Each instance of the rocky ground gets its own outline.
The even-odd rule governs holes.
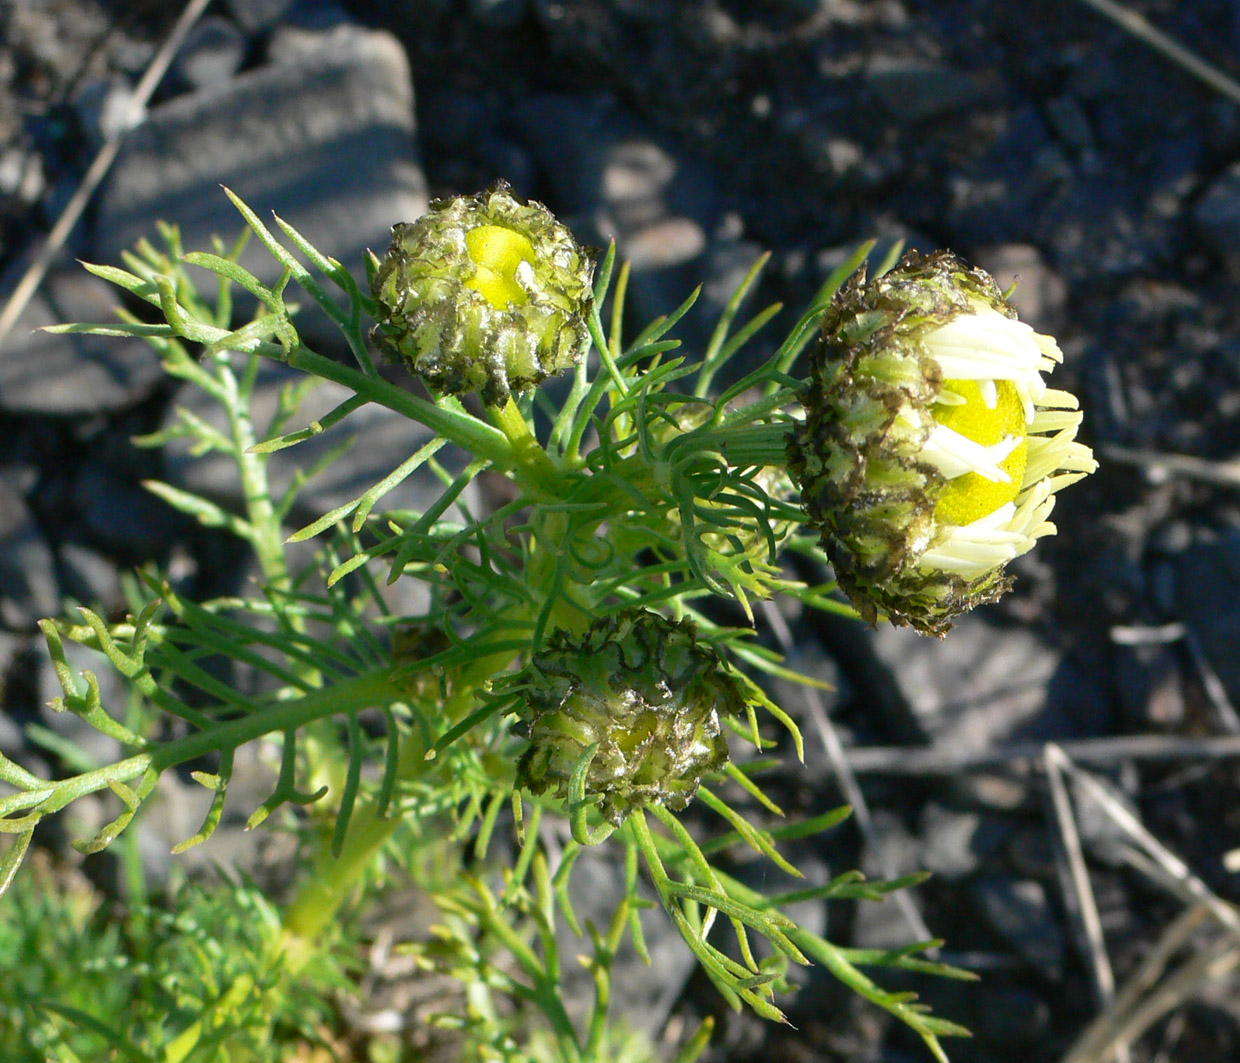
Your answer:
[[[1023,318],[1058,337],[1068,358],[1057,385],[1080,393],[1101,472],[1066,494],[1055,514],[1061,534],[1019,563],[1017,592],[964,621],[946,642],[787,615],[797,660],[837,683],[824,715],[807,706],[806,726],[830,719],[809,771],[787,781],[788,800],[811,812],[848,794],[827,749],[831,733],[844,742],[871,817],[804,856],[826,873],[859,864],[877,875],[928,867],[936,876],[905,903],[815,913],[834,939],[875,947],[907,943],[923,924],[948,941],[943,955],[982,974],[981,986],[915,982],[937,1010],[974,1028],[973,1041],[951,1046],[954,1061],[1058,1060],[1098,1010],[1094,949],[1086,944],[1037,745],[1054,740],[1104,782],[1117,805],[1223,900],[1240,899],[1226,855],[1240,848],[1237,764],[1218,754],[1240,726],[1240,301],[1240,106],[1076,0],[392,0],[222,0],[196,26],[44,284],[0,349],[0,752],[29,758],[20,725],[42,717],[53,679],[32,625],[76,600],[123,612],[122,573],[152,559],[209,591],[234,558],[139,487],[151,475],[210,490],[210,471],[130,446],[183,400],[143,344],[31,334],[45,322],[107,319],[113,294],[72,260],[112,262],[161,216],[179,222],[188,248],[239,227],[218,185],[285,216],[344,262],[386,245],[388,226],[424,211],[428,196],[477,190],[502,177],[567,220],[587,243],[613,239],[633,265],[633,315],[648,318],[706,281],[688,337],[701,339],[731,289],[762,250],[774,252],[760,296],[798,307],[854,244],[872,235],[926,250],[947,246],[1013,283]],[[101,0],[0,0],[0,291],[8,292],[71,196],[174,20],[179,5]],[[1114,980],[1123,985],[1185,903],[1185,875],[1122,832],[1123,818],[1077,785],[1075,806]],[[900,1029],[826,980],[811,977],[792,1009],[795,1031],[726,1015],[714,1059],[911,1063],[926,1056]],[[1201,980],[1133,1051],[1133,1060],[1233,1061],[1240,1052],[1240,996],[1232,979]],[[1131,8],[1222,71],[1240,76],[1240,5],[1229,0],[1133,0]],[[708,988],[672,957],[653,1000],[647,976],[635,978],[627,1004],[657,1026],[718,1007]],[[406,428],[376,416],[340,475],[364,480],[375,457],[408,445]],[[1079,743],[1151,735],[1165,755]],[[350,485],[336,481],[309,501],[328,509]]]

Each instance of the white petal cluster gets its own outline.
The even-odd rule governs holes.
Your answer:
[[[1049,519],[1058,490],[1082,478],[1097,467],[1089,448],[1074,439],[1082,418],[1075,395],[1047,387],[1042,377],[1064,359],[1055,340],[987,306],[978,306],[974,313],[962,314],[926,334],[922,341],[946,379],[976,381],[987,406],[993,410],[997,402],[996,381],[1011,382],[1025,410],[1026,438],[1011,436],[986,447],[943,425],[934,424],[921,457],[949,480],[973,472],[993,482],[1009,483],[1011,479],[999,465],[1027,439],[1027,461],[1015,500],[964,526],[941,525],[935,539],[919,560],[918,567],[942,570],[970,580],[1030,550],[1038,538],[1056,532]],[[949,406],[966,401],[946,388],[935,401]]]

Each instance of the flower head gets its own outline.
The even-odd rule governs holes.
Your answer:
[[[895,269],[870,281],[856,276],[826,313],[802,398],[806,415],[789,442],[789,467],[801,485],[803,505],[833,563],[839,583],[864,618],[911,625],[924,633],[943,634],[959,614],[1001,596],[1012,584],[1004,566],[1056,528],[1048,520],[1058,490],[1097,468],[1089,448],[1074,440],[1081,418],[1074,395],[1046,387],[1043,377],[1063,359],[1056,342],[1022,323],[989,274],[966,266],[949,251],[925,256],[909,252]]]
[[[578,363],[588,342],[588,320],[593,302],[591,257],[545,207],[536,202],[522,203],[503,182],[483,194],[434,201],[428,214],[412,223],[395,225],[392,244],[371,284],[380,312],[379,341],[441,393],[456,394],[478,390],[488,405],[504,405],[511,392],[525,390]]]
[[[531,791],[568,798],[572,778],[584,756],[590,758],[585,777],[585,793],[597,799],[603,818],[618,826],[633,808],[656,803],[675,810],[683,809],[696,793],[702,774],[721,768],[729,755],[720,720],[744,712],[745,701],[737,683],[714,650],[697,639],[695,626],[641,610],[597,619],[580,639],[559,631],[538,651],[520,685],[519,730],[531,742],[519,763],[518,780]]]

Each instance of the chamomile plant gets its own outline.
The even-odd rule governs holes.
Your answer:
[[[87,267],[150,308],[155,319],[59,328],[148,339],[171,376],[193,383],[224,409],[222,430],[189,413],[146,445],[181,437],[235,461],[244,499],[238,513],[163,483],[150,488],[206,525],[226,529],[252,548],[263,578],[251,595],[192,602],[152,571],[130,618],[112,624],[91,612],[42,624],[64,691],[56,704],[124,745],[121,760],[49,781],[0,756],[0,827],[11,839],[0,860],[0,889],[9,885],[40,824],[87,794],[111,790],[121,814],[81,847],[89,853],[111,844],[155,794],[162,773],[186,765],[212,796],[204,826],[179,849],[207,839],[219,821],[240,749],[261,740],[279,751],[271,794],[249,818],[294,825],[305,836],[305,866],[265,945],[264,992],[275,994],[317,965],[345,910],[365,907],[399,871],[427,890],[443,921],[414,951],[420,965],[459,979],[466,1003],[436,1020],[462,1032],[469,1059],[591,1061],[642,1056],[612,1022],[611,968],[623,947],[645,956],[642,910],[659,905],[727,1002],[779,1022],[788,966],[816,963],[917,1031],[936,1060],[946,1060],[940,1039],[966,1032],[864,972],[889,967],[945,977],[969,976],[926,958],[927,941],[897,951],[849,950],[799,925],[786,910],[793,901],[881,898],[917,879],[875,884],[849,872],[825,883],[765,895],[726,872],[728,849],[747,846],[789,878],[800,877],[780,843],[833,827],[847,812],[788,822],[762,783],[775,748],[802,754],[796,723],[766,694],[765,676],[817,683],[789,671],[754,631],[752,602],[787,594],[812,608],[851,612],[830,583],[811,587],[791,577],[780,553],[829,557],[858,613],[940,634],[960,611],[999,592],[1004,565],[1043,533],[1053,492],[1089,467],[1069,398],[1042,385],[1058,349],[1019,324],[993,283],[947,257],[874,263],[839,293],[870,252],[863,247],[830,278],[766,363],[743,375],[722,372],[779,308],[737,321],[761,261],[738,288],[703,351],[681,350],[675,329],[693,301],[623,337],[627,268],[585,250],[546,209],[500,188],[436,203],[422,220],[396,226],[390,251],[368,258],[369,289],[278,217],[271,227],[234,196],[241,218],[281,268],[271,287],[238,265],[239,248],[185,253],[173,227],[116,266]],[[273,495],[268,458],[340,423],[373,402],[426,426],[435,437],[357,497],[301,527],[287,526],[305,477]],[[625,873],[621,901],[603,922],[583,922],[571,903],[573,867],[590,846],[612,846]],[[97,677],[69,666],[70,641],[104,653],[148,708],[137,718],[102,702]],[[292,305],[295,287],[338,325],[353,358],[350,365],[318,354],[303,342]],[[260,365],[269,358],[305,374],[268,423],[257,423],[251,401]],[[563,928],[576,932],[595,991],[583,1008],[564,999]],[[383,509],[390,491],[421,468],[440,478],[442,494],[422,512]],[[344,386],[350,397],[309,427],[289,430],[299,402],[321,380]],[[483,473],[509,482],[504,501],[477,513],[464,504],[465,489]],[[392,615],[383,584],[421,581],[426,608],[416,615]],[[207,659],[237,661],[266,680],[253,694],[226,683]],[[234,288],[247,292],[259,311],[239,328],[232,321]],[[709,1039],[709,1023],[686,1042],[678,1059],[696,1059]],[[312,541],[317,561],[295,569],[288,548]],[[454,474],[436,457],[449,443],[468,457]],[[227,1029],[228,1005],[218,1004],[209,1028]],[[214,275],[215,299],[206,299],[194,279]],[[555,401],[543,382],[564,375]],[[808,381],[797,366],[812,343]]]

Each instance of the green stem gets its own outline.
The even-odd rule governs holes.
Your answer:
[[[257,437],[247,403],[242,401],[225,352],[222,357],[223,397],[236,450],[235,457],[240,475],[247,517],[252,532],[251,541],[266,584],[276,591],[286,591],[290,582],[280,523],[272,503],[267,475],[267,456],[253,452]]]
[[[341,906],[352,894],[357,884],[401,823],[400,815],[381,815],[373,794],[356,808],[339,855],[333,855],[330,836],[324,834],[309,875],[303,882],[283,918],[286,956],[294,971],[312,958],[316,939],[333,923]],[[439,708],[444,720],[459,719],[474,703],[474,693],[484,679],[491,677],[509,665],[512,653],[486,655],[474,660],[450,684],[460,691]],[[396,776],[402,782],[413,781],[447,761],[441,759],[427,760],[420,729],[415,729],[402,737]],[[502,629],[491,633],[502,635]]]
[[[366,399],[393,410],[425,425],[433,431],[478,457],[487,459],[499,469],[516,471],[522,467],[511,443],[502,432],[485,424],[472,416],[446,409],[388,383],[380,377],[373,377],[300,346],[287,355],[287,364],[303,371],[348,387]],[[283,359],[283,350],[271,344],[261,344],[255,350]]]
[[[223,749],[235,748],[271,733],[300,728],[313,721],[337,714],[390,704],[403,696],[389,678],[390,666],[384,667],[309,693],[297,699],[279,702],[256,713],[207,728],[113,764],[49,784],[46,789],[26,791],[0,799],[0,817],[26,808],[36,808],[41,815],[57,812],[86,794],[108,789],[110,782],[123,782],[151,771],[159,773],[171,767]]]
[[[342,904],[349,898],[356,885],[400,824],[399,816],[381,815],[376,800],[371,797],[355,809],[344,843],[338,855],[333,855],[329,836],[324,833],[311,871],[283,916],[284,953],[291,972],[295,974],[313,958],[316,941],[334,920]],[[415,730],[401,739],[399,777],[406,782],[425,773],[436,763],[425,759],[424,746]]]
[[[487,407],[491,420],[506,436],[521,470],[531,483],[537,484],[549,498],[558,498],[563,492],[559,489],[557,469],[534,435],[526,418],[511,395],[503,407]]]

